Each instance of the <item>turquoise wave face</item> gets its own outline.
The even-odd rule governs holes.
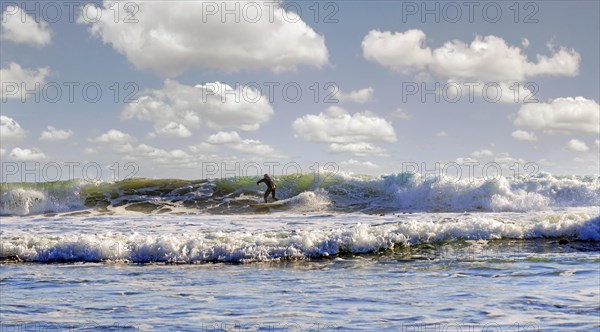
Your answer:
[[[556,208],[600,205],[600,182],[598,176],[576,177],[556,177],[546,174],[533,178],[502,178],[491,180],[457,180],[403,173],[372,177],[325,173],[317,177],[311,174],[275,177],[278,199],[291,199],[288,203],[278,208],[257,210],[251,206],[261,200],[266,186],[256,184],[258,177],[242,177],[208,180],[157,179],[137,178],[114,182],[88,182],[81,180],[62,181],[43,183],[0,183],[0,215],[27,215],[45,213],[91,212],[113,214],[116,210],[143,213],[200,213],[217,214],[262,213],[276,211],[306,212],[312,211],[382,213],[399,212],[534,211]]]

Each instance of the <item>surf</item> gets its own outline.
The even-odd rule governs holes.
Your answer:
[[[600,206],[600,181],[598,176],[554,176],[544,172],[535,177],[463,180],[440,177],[429,177],[413,173],[399,173],[373,177],[336,173],[332,173],[316,178],[312,175],[302,175],[298,174],[274,177],[277,184],[277,197],[285,200],[281,210],[347,213],[438,212],[523,212],[584,206]],[[252,205],[262,202],[263,188],[256,185],[256,177],[237,177],[233,178],[192,180],[136,178],[113,182],[75,180],[41,183],[0,183],[0,215],[27,215],[61,213],[81,213],[102,214],[125,213],[158,214],[166,213],[179,214],[245,214],[260,213]],[[267,209],[265,214],[277,209]]]
[[[12,236],[2,238],[0,260],[15,260],[29,262],[120,262],[147,263],[152,262],[175,263],[229,262],[240,263],[311,259],[382,253],[393,254],[409,248],[428,246],[442,250],[447,245],[454,249],[485,245],[488,241],[543,240],[559,245],[559,240],[579,243],[597,251],[600,238],[600,217],[591,214],[588,208],[558,213],[547,212],[530,214],[484,213],[469,214],[459,213],[432,213],[382,216],[358,214],[333,215],[329,216],[288,214],[284,215],[216,216],[181,216],[177,218],[167,215],[139,216],[67,217],[55,218],[9,217],[4,221],[3,230]],[[53,225],[52,230],[39,225]]]

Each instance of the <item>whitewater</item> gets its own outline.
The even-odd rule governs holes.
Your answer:
[[[330,173],[317,177],[309,174],[285,175],[277,178],[279,197],[291,198],[295,201],[286,208],[291,212],[312,211],[349,212],[373,213],[378,212],[519,212],[538,211],[572,207],[594,207],[600,204],[600,178],[596,176],[553,176],[546,172],[531,177],[482,179],[484,178],[460,179],[441,176],[427,176],[416,173],[403,173],[370,177]],[[26,215],[73,212],[84,210],[88,213],[103,214],[113,211],[146,213],[235,214],[256,213],[248,206],[259,201],[262,194],[261,188],[256,185],[256,177],[234,177],[224,179],[196,180],[135,178],[114,182],[74,180],[39,183],[0,183],[0,215]]]
[[[114,182],[74,180],[42,183],[0,183],[1,330],[64,330],[299,331],[457,331],[517,331],[592,330],[600,328],[600,178],[596,176],[555,176],[544,172],[533,177],[461,180],[404,173],[374,177],[342,174],[276,176],[278,198],[287,199],[283,204],[258,208],[252,205],[261,201],[264,188],[256,185],[257,177],[194,180],[137,178]]]

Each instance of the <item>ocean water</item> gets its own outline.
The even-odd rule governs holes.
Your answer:
[[[600,330],[600,179],[596,177],[556,177],[545,173],[533,178],[462,181],[397,174],[373,178],[334,174],[319,180],[305,176],[276,177],[279,197],[288,199],[269,208],[252,207],[263,195],[253,178],[205,180],[145,179],[92,183],[78,180],[49,183],[5,183],[0,185],[0,331],[69,331],[80,330],[149,331],[587,331]]]

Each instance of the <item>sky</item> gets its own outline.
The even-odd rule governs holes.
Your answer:
[[[404,172],[435,173],[458,178],[533,175],[545,172],[562,175],[592,175],[600,173],[600,49],[600,1],[493,1],[489,2],[383,1],[185,1],[108,1],[100,2],[26,1],[3,1],[0,37],[1,127],[2,182],[23,181],[41,182],[75,178],[117,180],[132,177],[200,179],[243,175],[339,172],[374,175]]]

